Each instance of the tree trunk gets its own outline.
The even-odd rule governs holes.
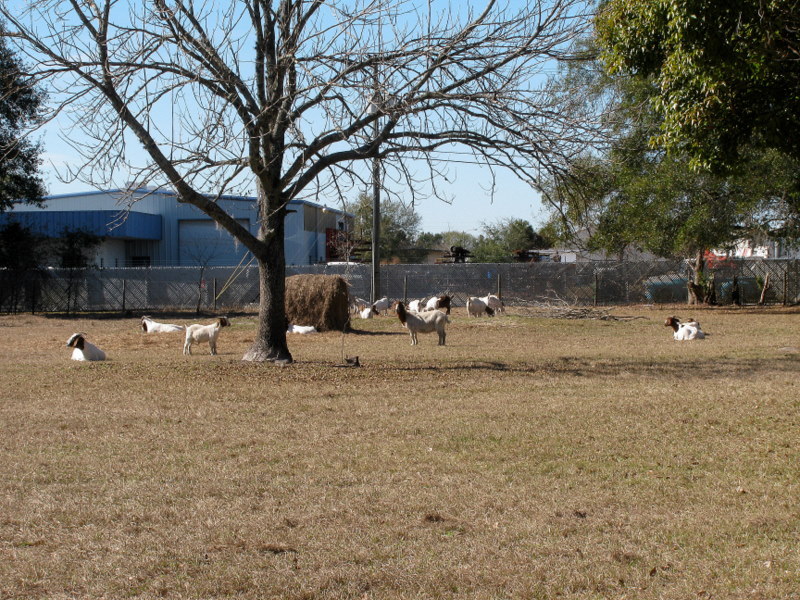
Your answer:
[[[203,265],[200,269],[199,277],[198,282],[198,292],[196,308],[196,315],[199,315],[201,307],[203,291],[203,278],[205,266]]]
[[[704,268],[703,251],[701,250],[697,252],[692,270],[692,278],[687,282],[688,294],[688,304],[693,305],[702,304],[705,296],[703,288],[701,284]]]
[[[291,363],[293,359],[287,345],[287,325],[285,313],[285,269],[284,224],[285,210],[278,210],[269,211],[260,236],[264,242],[264,251],[256,256],[259,269],[259,316],[256,337],[252,345],[242,358],[246,361]]]
[[[285,274],[282,268],[279,273],[265,261],[258,260],[260,293],[259,314],[256,336],[251,347],[245,354],[242,360],[257,362],[292,362],[293,358],[288,348],[287,339],[287,325],[284,310],[280,310],[285,303]]]

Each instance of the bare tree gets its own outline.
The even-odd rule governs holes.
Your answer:
[[[399,190],[407,202],[423,194],[444,197],[439,185],[452,161],[482,163],[491,170],[508,169],[535,186],[540,173],[560,170],[565,160],[579,152],[592,134],[593,122],[561,108],[547,90],[556,62],[569,57],[571,41],[584,34],[593,2],[582,0],[530,0],[524,3],[482,2],[453,4],[444,0],[236,0],[228,2],[72,0],[0,3],[0,14],[9,24],[5,34],[34,65],[33,81],[48,84],[54,117],[68,117],[81,136],[65,135],[82,155],[82,167],[66,175],[103,188],[120,173],[137,185],[170,185],[181,202],[192,204],[218,222],[254,254],[260,268],[260,316],[257,337],[243,359],[290,361],[284,306],[284,218],[291,199],[364,189],[375,157],[383,160],[385,188]],[[240,192],[256,183],[260,232],[254,236],[214,201],[223,194]]]

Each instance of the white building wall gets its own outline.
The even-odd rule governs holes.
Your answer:
[[[92,262],[96,267],[122,267],[126,265],[126,247],[125,240],[113,239],[108,239],[98,247],[98,251]]]

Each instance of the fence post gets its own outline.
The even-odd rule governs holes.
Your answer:
[[[36,306],[36,293],[37,287],[35,279],[30,287],[31,293],[31,315],[35,314]]]
[[[497,281],[497,294],[498,298],[502,299],[502,273],[498,272]]]
[[[599,281],[599,276],[597,271],[595,269],[594,274],[593,297],[593,306],[597,306],[598,301]]]
[[[213,310],[216,311],[217,309],[217,277],[213,278]]]
[[[124,278],[122,281],[122,298],[121,309],[123,313],[125,312],[126,296],[126,281]]]
[[[783,306],[786,306],[788,302],[788,284],[789,280],[788,275],[788,264],[787,264],[783,275],[783,293],[782,302]]]

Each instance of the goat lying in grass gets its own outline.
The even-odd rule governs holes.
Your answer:
[[[229,320],[225,317],[219,317],[213,324],[205,325],[193,324],[186,327],[186,334],[183,352],[186,355],[191,355],[191,347],[193,343],[200,343],[208,341],[211,355],[217,355],[216,344],[220,329],[230,325]]]
[[[85,334],[81,333],[75,333],[67,341],[66,346],[74,348],[71,359],[78,361],[101,361],[105,360],[106,356],[105,352],[85,339]]]
[[[684,341],[705,338],[705,333],[701,330],[699,322],[692,319],[683,323],[676,317],[673,316],[666,319],[664,325],[672,328],[674,339],[678,341]]]
[[[409,330],[412,345],[418,345],[417,333],[430,333],[437,332],[439,340],[438,345],[445,345],[446,332],[445,330],[446,324],[450,322],[448,316],[443,312],[436,310],[416,314],[407,311],[405,305],[401,302],[397,302],[396,309],[400,322]]]
[[[158,333],[169,332],[184,331],[186,326],[181,325],[160,323],[155,321],[148,316],[142,316],[141,323],[142,330],[146,333]]]

